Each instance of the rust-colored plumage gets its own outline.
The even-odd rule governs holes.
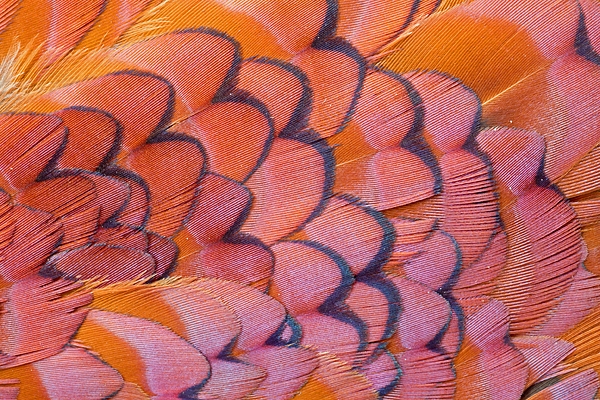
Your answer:
[[[0,399],[503,399],[595,399],[600,386],[600,198],[600,3],[596,0],[291,0],[96,0],[92,1],[0,0]]]

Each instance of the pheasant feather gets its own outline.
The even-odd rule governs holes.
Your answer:
[[[0,0],[0,399],[293,399],[297,400],[438,399],[600,399],[600,93],[600,3],[596,0],[76,0]]]

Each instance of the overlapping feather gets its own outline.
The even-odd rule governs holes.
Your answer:
[[[599,97],[595,85],[600,66],[600,5],[593,0],[528,1],[252,0],[111,0],[84,2],[9,0],[0,3],[0,127],[0,257],[3,298],[0,325],[0,398],[84,398],[447,399],[593,399],[600,385],[596,323],[600,301],[598,211]]]

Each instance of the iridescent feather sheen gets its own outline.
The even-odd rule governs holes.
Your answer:
[[[0,0],[0,398],[5,399],[474,399],[595,399],[600,385],[600,91],[600,3],[596,0],[77,0]]]

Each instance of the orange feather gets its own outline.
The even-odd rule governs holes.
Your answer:
[[[596,0],[122,0],[66,1],[0,0],[0,375],[0,399],[178,399],[591,399],[600,398],[600,109],[600,3]]]

